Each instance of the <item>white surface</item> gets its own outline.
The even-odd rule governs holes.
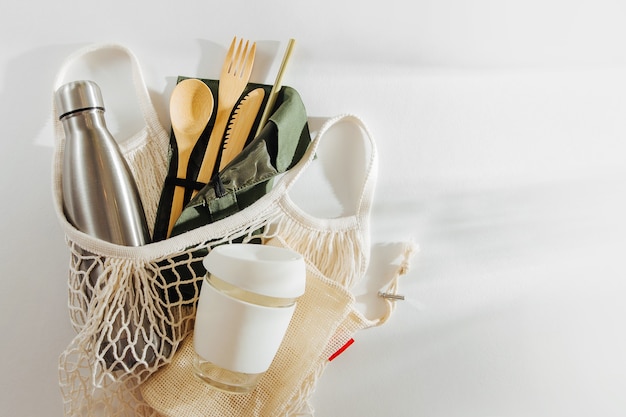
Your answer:
[[[64,57],[78,46],[96,41],[118,41],[130,47],[139,55],[155,102],[166,125],[167,101],[177,75],[217,77],[223,53],[233,35],[265,41],[253,81],[272,82],[271,57],[290,36],[299,41],[285,83],[300,90],[314,128],[324,118],[348,111],[362,116],[376,136],[381,158],[379,187],[374,208],[373,239],[384,255],[387,242],[414,237],[422,249],[400,287],[406,298],[387,325],[357,335],[357,342],[327,368],[314,398],[318,416],[622,416],[626,414],[626,303],[626,274],[622,253],[626,247],[626,170],[624,166],[626,127],[626,4],[617,0],[437,1],[367,3],[352,1],[226,3],[122,1],[81,3],[61,2],[12,2],[0,12],[0,119],[3,128],[0,185],[3,192],[0,263],[3,297],[0,307],[2,374],[0,390],[0,408],[7,417],[61,415],[62,406],[57,386],[56,359],[72,336],[66,305],[67,249],[53,213],[50,193],[51,131],[40,134],[49,116],[52,78]],[[124,116],[113,122],[119,134],[133,130],[133,113],[122,113],[123,103],[107,101]],[[193,11],[182,17],[184,5]]]

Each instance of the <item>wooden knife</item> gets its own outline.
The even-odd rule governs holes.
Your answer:
[[[219,168],[220,171],[238,155],[244,147],[258,114],[265,95],[265,90],[262,88],[257,88],[247,94],[237,107],[229,123],[225,137]]]

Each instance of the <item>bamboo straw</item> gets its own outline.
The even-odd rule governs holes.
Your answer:
[[[259,134],[269,118],[270,113],[274,106],[279,92],[282,86],[282,78],[284,74],[285,69],[288,62],[292,53],[295,43],[295,39],[291,38],[289,41],[286,49],[273,86],[270,92],[269,96],[268,101],[265,107],[255,136]]]

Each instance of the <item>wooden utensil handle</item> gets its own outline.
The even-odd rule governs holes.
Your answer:
[[[211,133],[197,179],[197,181],[205,184],[209,182],[211,179],[213,171],[217,163],[218,154],[222,144],[223,135],[229,118],[231,109],[221,109],[218,102],[218,111],[216,116],[216,120]],[[198,192],[194,191],[194,195]]]

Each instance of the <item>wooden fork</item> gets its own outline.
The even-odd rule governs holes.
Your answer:
[[[212,176],[214,169],[217,164],[217,157],[222,144],[223,135],[233,108],[243,92],[249,80],[253,65],[256,48],[256,42],[254,42],[248,51],[249,40],[245,42],[245,46],[242,51],[243,38],[239,42],[235,52],[236,38],[234,37],[226,56],[221,72],[219,81],[216,119],[208,143],[207,147],[197,180],[199,182],[208,183]]]

